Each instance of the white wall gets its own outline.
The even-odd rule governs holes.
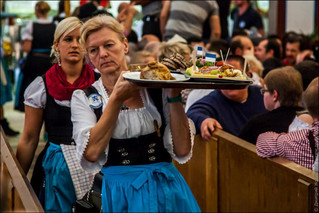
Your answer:
[[[308,1],[286,1],[286,27],[285,31],[287,32],[290,31],[294,31],[298,33],[308,34],[312,34],[314,32],[315,22],[314,24],[315,18],[315,1],[310,1],[306,0]]]

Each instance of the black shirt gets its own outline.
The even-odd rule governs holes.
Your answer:
[[[258,29],[264,28],[263,25],[262,19],[259,13],[250,6],[249,6],[247,10],[241,15],[239,17],[238,13],[238,9],[236,7],[231,13],[231,17],[234,21],[233,31],[241,29],[246,29],[250,30],[252,28],[250,27],[255,27]]]
[[[280,107],[273,110],[256,116],[250,120],[246,124],[240,132],[239,137],[253,144],[256,144],[256,141],[259,135],[260,134],[268,131],[272,131],[277,133],[288,132],[289,126],[292,122],[296,116],[296,112],[304,110],[302,107]]]

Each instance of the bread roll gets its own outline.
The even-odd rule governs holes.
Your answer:
[[[168,68],[164,65],[158,62],[154,61],[147,64],[147,67],[143,68],[140,74],[140,79],[160,80],[175,80],[175,79],[171,74]]]

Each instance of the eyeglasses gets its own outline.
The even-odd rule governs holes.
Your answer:
[[[264,95],[264,93],[271,91],[270,90],[263,88],[261,88],[260,91],[261,94]]]

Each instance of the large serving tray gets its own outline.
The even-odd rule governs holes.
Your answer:
[[[187,89],[185,88],[194,89],[242,89],[253,83],[251,79],[245,80],[238,80],[224,79],[214,78],[196,79],[187,77],[183,74],[171,73],[177,80],[168,80],[164,81],[158,80],[148,80],[139,78],[139,72],[132,72],[128,73],[125,73],[123,76],[125,79],[139,86],[150,88],[182,88]]]

